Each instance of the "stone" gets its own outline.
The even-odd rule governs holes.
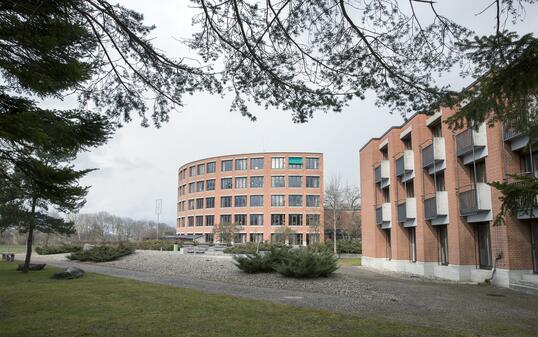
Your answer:
[[[65,271],[58,272],[53,274],[52,278],[57,279],[74,279],[83,277],[85,274],[84,270],[81,269],[76,267],[69,267],[64,270]]]
[[[43,270],[46,265],[47,264],[29,264],[29,266],[28,270],[31,271],[38,271]],[[22,271],[24,264],[19,264],[17,270],[18,271]]]
[[[95,246],[96,245],[88,244],[87,243],[85,244],[84,245],[82,249],[84,251],[88,251],[92,250]]]

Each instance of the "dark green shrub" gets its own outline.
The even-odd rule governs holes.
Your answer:
[[[351,254],[361,254],[362,252],[362,245],[360,241],[358,240],[337,240],[337,252],[340,254],[344,253]]]
[[[86,261],[97,262],[103,262],[112,261],[124,256],[129,255],[133,253],[135,249],[133,247],[121,244],[117,246],[97,246],[89,250],[85,251],[74,252],[67,256],[70,260]]]
[[[259,254],[249,254],[245,256],[234,256],[235,264],[239,269],[247,273],[258,273],[271,272],[273,271],[272,266],[272,261],[269,254]]]
[[[78,245],[72,245],[66,244],[64,245],[48,246],[36,247],[35,250],[39,255],[45,255],[56,254],[67,253],[78,252],[82,250],[82,246]]]
[[[258,248],[258,244],[253,242],[249,242],[247,243],[228,247],[222,251],[226,254],[255,254]],[[272,244],[265,242],[263,243],[259,243],[259,251],[269,251],[273,247],[282,247],[283,245]]]
[[[289,250],[287,253],[283,254],[281,261],[273,263],[273,269],[284,276],[288,277],[303,278],[314,278],[322,276],[327,277],[338,268],[337,257],[327,249],[324,251],[320,251],[320,249],[300,249],[298,250]]]

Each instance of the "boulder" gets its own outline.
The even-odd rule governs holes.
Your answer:
[[[84,251],[88,251],[92,250],[95,246],[96,245],[89,244],[85,243],[87,244],[84,244],[82,250]]]
[[[43,270],[46,265],[47,264],[29,264],[29,266],[28,270],[31,271],[38,271]],[[18,271],[22,271],[24,264],[19,264],[17,270]]]
[[[65,271],[58,272],[53,274],[52,278],[57,279],[74,279],[84,277],[85,273],[82,269],[75,267],[69,267],[64,270]]]

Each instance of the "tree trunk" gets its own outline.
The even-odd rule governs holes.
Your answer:
[[[333,209],[333,244],[334,254],[337,254],[337,250],[336,235],[336,209]]]
[[[33,240],[34,222],[35,211],[36,203],[36,199],[34,198],[33,197],[32,202],[31,217],[28,230],[28,233],[26,245],[26,253],[25,262],[23,266],[22,270],[23,274],[28,272],[31,259],[32,249]]]

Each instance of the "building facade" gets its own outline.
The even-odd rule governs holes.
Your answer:
[[[452,109],[442,108],[432,116],[416,114],[401,126],[391,128],[379,138],[371,139],[360,151],[360,163],[362,210],[363,265],[371,267],[460,281],[480,282],[492,278],[493,284],[515,287],[538,281],[538,212],[522,212],[516,217],[507,217],[502,225],[495,224],[494,220],[500,209],[500,192],[486,183],[496,181],[510,181],[510,173],[538,174],[538,154],[528,150],[529,138],[497,123],[492,128],[482,124],[476,129],[451,130],[444,121],[456,112]]]
[[[202,235],[207,242],[221,242],[218,229],[230,224],[234,227],[233,242],[287,242],[294,245],[306,245],[320,240],[323,236],[323,155],[319,153],[276,152],[274,153],[262,153],[242,154],[214,157],[196,161],[181,166],[178,171],[177,233],[184,235],[196,234]]]

